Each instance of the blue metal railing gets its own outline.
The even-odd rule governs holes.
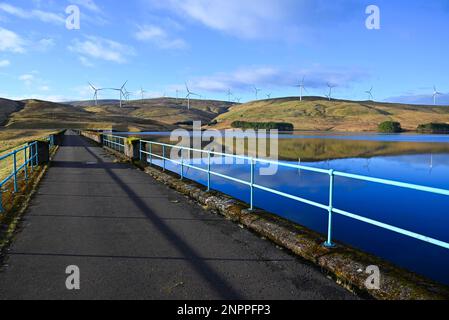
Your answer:
[[[102,134],[103,138],[103,145],[108,147],[109,148],[119,152],[124,153],[125,151],[125,138],[123,137],[117,136],[110,134]]]
[[[4,155],[0,156],[0,163],[10,160],[12,161],[12,170],[10,174],[0,182],[0,213],[4,211],[3,202],[3,194],[4,192],[3,187],[7,184],[12,180],[13,184],[14,191],[16,194],[19,190],[19,176],[23,170],[25,181],[28,181],[29,173],[29,169],[33,171],[38,164],[38,157],[37,142],[34,142],[10,152]],[[18,161],[18,157],[22,154],[23,152],[23,161]]]
[[[315,207],[326,210],[328,214],[328,224],[327,241],[323,244],[327,247],[333,247],[332,230],[332,219],[334,214],[340,215],[403,235],[444,248],[449,249],[449,243],[384,223],[342,210],[334,207],[334,183],[335,177],[341,177],[380,184],[446,196],[449,196],[449,190],[435,188],[389,180],[381,179],[335,171],[316,168],[264,159],[235,155],[191,148],[149,141],[140,140],[140,161],[145,155],[149,164],[154,164],[154,158],[162,160],[162,167],[165,172],[167,161],[181,166],[180,175],[182,180],[184,177],[184,168],[190,168],[207,174],[207,189],[209,192],[212,188],[211,181],[211,176],[219,177],[231,181],[248,186],[250,190],[250,210],[254,210],[254,194],[255,190],[260,190],[274,194]],[[329,175],[329,202],[324,204],[309,200],[254,183],[255,169],[257,163],[264,164],[272,164],[284,167]],[[211,170],[211,155],[223,157],[231,157],[235,159],[240,159],[249,162],[251,167],[250,177],[250,181],[247,181],[220,173]],[[207,154],[207,169],[196,166],[186,162],[182,155],[180,161],[173,160],[166,156],[167,152],[169,148],[180,150],[183,155],[183,151],[194,152],[202,155]],[[162,148],[162,156],[153,152],[153,146],[158,146]]]

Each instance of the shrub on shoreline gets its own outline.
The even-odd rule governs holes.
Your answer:
[[[421,133],[429,133],[438,134],[436,133],[443,134],[449,134],[449,124],[441,123],[431,123],[427,124],[422,124],[418,126],[417,131]]]
[[[285,131],[289,132],[294,131],[294,127],[293,124],[289,123],[267,122],[253,122],[239,121],[235,121],[230,125],[234,128],[247,129],[252,129],[259,130],[263,129],[270,130],[276,129],[280,131]]]
[[[382,123],[378,125],[378,131],[382,133],[399,133],[403,131],[400,123],[398,122],[391,121],[387,121]]]

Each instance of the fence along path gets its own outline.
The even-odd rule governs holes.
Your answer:
[[[327,278],[313,267],[278,249],[270,243],[219,216],[211,215],[198,206],[190,203],[182,196],[155,181],[151,177],[129,165],[117,163],[101,148],[93,145],[83,138],[68,132],[22,222],[22,227],[3,262],[0,278],[0,299],[220,299],[224,298],[267,299],[350,299],[355,297]],[[66,287],[66,268],[73,265],[80,268],[81,290],[69,291]]]

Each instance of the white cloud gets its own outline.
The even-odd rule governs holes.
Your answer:
[[[83,66],[88,67],[94,67],[94,65],[90,60],[83,56],[81,56],[80,55],[79,60]]]
[[[11,64],[9,60],[0,60],[0,68],[2,68],[10,66],[10,64]]]
[[[220,73],[210,76],[200,77],[190,81],[190,86],[196,90],[202,90],[214,92],[224,92],[230,88],[233,90],[251,90],[255,84],[256,86],[277,87],[292,87],[298,84],[304,76],[307,87],[313,89],[325,88],[328,82],[343,87],[349,86],[351,83],[369,77],[366,73],[360,70],[347,68],[326,68],[319,66],[307,69],[283,69],[275,67],[263,66],[262,67],[242,68],[230,73]]]
[[[80,54],[84,57],[88,57],[118,63],[124,63],[127,61],[127,57],[135,54],[133,48],[111,40],[92,36],[88,36],[85,40],[81,41],[77,39],[72,42],[72,45],[69,46],[69,50]]]
[[[231,0],[221,1],[199,0],[149,0],[150,3],[156,6],[169,9],[181,17],[188,18],[198,22],[210,28],[240,37],[245,38],[264,38],[272,36],[294,37],[298,30],[291,21],[291,16],[294,11],[298,1],[288,0]]]
[[[71,3],[81,6],[91,11],[95,12],[99,12],[101,11],[99,7],[95,2],[94,0],[70,0]]]
[[[65,17],[61,15],[55,13],[34,9],[36,10],[27,11],[21,8],[5,3],[0,3],[0,10],[8,14],[24,19],[37,19],[43,22],[47,23],[64,24],[65,22]]]
[[[183,49],[187,47],[186,43],[183,39],[177,38],[171,38],[167,32],[160,27],[151,25],[138,26],[138,30],[135,34],[135,39],[142,41],[148,41],[153,43],[160,48],[165,49]]]
[[[21,81],[26,85],[30,87],[35,79],[35,76],[32,74],[24,74],[20,76],[19,79]]]
[[[18,35],[12,31],[0,27],[0,52],[5,51],[7,51],[15,53],[21,53],[25,52],[24,45],[25,45],[25,41]]]

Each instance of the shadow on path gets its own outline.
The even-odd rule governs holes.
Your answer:
[[[76,136],[66,136],[64,140],[69,140],[67,143],[71,145],[77,144],[79,146],[83,146],[87,152],[93,156],[98,162],[107,173],[128,196],[131,201],[133,201],[136,206],[160,232],[185,258],[181,259],[188,261],[197,273],[224,299],[230,299],[241,300],[242,298],[239,293],[235,290],[210,266],[199,255],[195,250],[181,239],[164,221],[164,220],[155,214],[136,193],[113,172],[111,167],[93,152],[89,149],[87,141],[80,137]],[[81,143],[69,141],[78,139]],[[124,164],[119,167],[122,169],[128,165]]]

